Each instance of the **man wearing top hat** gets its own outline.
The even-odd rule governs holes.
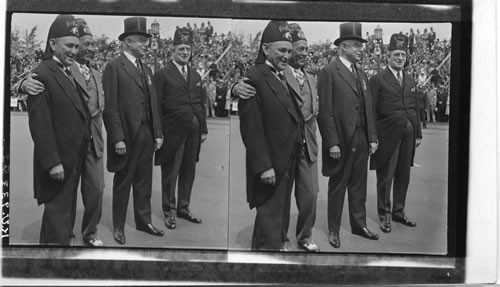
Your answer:
[[[355,64],[361,60],[363,49],[363,44],[367,41],[361,37],[361,23],[342,23],[340,27],[340,37],[333,42],[339,49],[339,56],[323,68],[319,76],[318,83],[319,107],[318,124],[322,139],[322,157],[323,161],[322,174],[329,177],[328,188],[328,217],[329,243],[335,248],[339,248],[341,243],[339,233],[346,190],[348,195],[350,225],[352,234],[359,235],[372,240],[378,240],[378,235],[371,232],[367,227],[365,206],[367,187],[368,156],[377,150],[377,137],[373,115],[367,76]]]
[[[80,18],[75,20],[78,28],[79,42],[78,52],[73,63],[69,68],[79,91],[87,105],[91,118],[91,138],[90,143],[91,147],[85,152],[84,161],[81,172],[81,190],[84,207],[84,213],[81,231],[83,240],[86,245],[95,246],[103,246],[103,242],[97,235],[97,226],[101,218],[102,204],[102,198],[104,186],[104,175],[103,158],[104,144],[102,132],[102,113],[104,106],[104,98],[102,88],[100,73],[89,66],[95,52],[95,42],[89,28],[84,20]],[[32,96],[36,96],[45,90],[44,85],[29,75],[20,85],[21,89]],[[73,227],[75,218],[73,218]]]
[[[416,82],[403,70],[406,60],[408,44],[408,37],[400,33],[391,35],[389,46],[389,64],[386,69],[370,79],[370,86],[379,142],[379,150],[371,156],[370,169],[375,169],[377,177],[377,212],[381,222],[380,227],[382,231],[386,233],[391,232],[391,219],[410,227],[415,227],[416,223],[407,217],[405,211],[405,201],[410,178],[410,169],[413,164],[415,150],[421,143],[422,135],[416,100]],[[393,190],[393,204],[391,210],[391,186]]]
[[[252,250],[288,250],[288,238],[286,233],[289,222],[291,195],[297,164],[304,149],[304,122],[302,114],[295,97],[299,97],[287,82],[283,73],[287,67],[292,51],[292,37],[287,22],[283,21],[270,21],[263,32],[258,56],[255,66],[247,73],[248,83],[256,89],[255,97],[239,101],[238,106],[240,117],[240,131],[246,150],[246,166],[247,198],[250,208],[256,208],[256,215],[251,246]]]
[[[160,111],[163,131],[166,141],[165,145],[155,153],[155,165],[161,165],[162,183],[162,208],[167,228],[176,229],[176,216],[198,224],[203,221],[191,213],[190,202],[195,176],[196,164],[199,159],[201,144],[207,137],[208,130],[206,121],[205,102],[205,92],[200,75],[190,65],[192,55],[193,35],[191,29],[183,27],[175,31],[173,44],[174,48],[172,60],[155,74],[155,82],[160,104]],[[178,196],[177,201],[175,196],[176,182],[178,187]]]
[[[305,143],[296,167],[295,182],[295,195],[299,215],[298,216],[296,228],[296,234],[298,246],[302,249],[309,252],[319,252],[319,247],[312,239],[312,229],[315,224],[317,195],[319,190],[318,179],[317,162],[318,146],[316,138],[316,134],[317,128],[316,119],[318,111],[318,98],[317,94],[316,81],[313,76],[304,71],[304,67],[307,61],[308,51],[307,40],[300,26],[294,22],[289,24],[292,40],[292,51],[288,66],[283,71],[285,78],[291,89],[293,89],[297,103],[304,118],[304,129]],[[242,99],[248,96],[253,96],[255,92],[254,88],[244,82],[238,82],[233,88],[234,94]],[[285,224],[285,229],[284,234],[287,235],[288,224]],[[244,91],[252,91],[249,95]]]
[[[40,95],[28,97],[29,126],[34,145],[34,191],[38,204],[44,204],[45,208],[43,213],[40,236],[40,243],[49,244],[70,245],[73,234],[73,227],[76,209],[77,188],[79,182],[85,155],[91,148],[91,115],[79,88],[74,79],[70,67],[74,64],[79,45],[78,30],[74,17],[70,15],[59,15],[50,26],[45,54],[46,58],[34,70],[37,79],[46,88]]]
[[[125,244],[126,240],[124,230],[129,197],[131,186],[133,190],[134,210],[134,217],[137,230],[145,232],[155,236],[163,236],[163,232],[152,225],[151,216],[152,167],[153,169],[152,157],[155,150],[161,148],[163,141],[158,109],[156,93],[151,70],[141,60],[147,52],[150,35],[146,31],[146,17],[131,17],[124,20],[124,32],[118,37],[122,43],[123,53],[108,63],[103,74],[103,83],[105,102],[103,117],[107,133],[107,144],[108,154],[107,169],[115,174],[113,180],[113,213],[114,239],[120,244]]]

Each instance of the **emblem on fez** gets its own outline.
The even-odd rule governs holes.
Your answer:
[[[396,47],[398,48],[402,48],[404,45],[404,40],[395,40],[396,42]]]
[[[288,39],[286,40],[292,41],[292,37],[290,32],[287,32],[283,34],[283,38]]]
[[[301,39],[305,39],[305,35],[304,35],[303,31],[299,31],[298,33],[298,37]]]
[[[185,35],[180,35],[180,39],[182,41],[180,42],[187,43],[189,39],[189,35],[183,34]]]
[[[84,26],[83,29],[84,32],[90,34],[90,30],[88,26]]]
[[[78,36],[79,36],[79,35],[77,27],[72,27],[74,28],[71,28],[70,32],[75,35]]]

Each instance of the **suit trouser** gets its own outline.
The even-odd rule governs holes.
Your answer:
[[[315,223],[316,216],[317,196],[319,190],[317,161],[311,162],[307,154],[307,150],[304,149],[301,154],[300,158],[297,162],[295,176],[295,196],[298,213],[298,217],[296,225],[296,237],[298,242],[306,240],[312,236],[312,229]],[[287,237],[289,223],[285,223],[286,228],[283,232],[286,239]],[[287,218],[289,219],[289,214]]]
[[[289,218],[290,214],[291,196],[296,169],[295,167],[297,158],[293,158],[291,162],[290,168],[286,169],[281,176],[277,179],[276,186],[272,196],[259,206],[256,207],[256,215],[251,245],[251,249],[256,250],[280,250],[288,239],[284,233],[284,230],[288,230]]]
[[[198,151],[201,139],[200,123],[194,115],[191,129],[189,133],[182,142],[174,155],[174,158],[166,163],[161,165],[162,183],[162,207],[165,218],[176,213],[174,212],[185,212],[189,213],[189,207],[191,195],[195,177],[196,168],[196,164],[198,157]],[[176,201],[175,190],[178,181],[178,201],[176,206]]]
[[[405,202],[410,179],[410,171],[412,163],[412,158],[414,147],[414,128],[410,121],[408,121],[403,136],[396,146],[396,147],[390,158],[389,162],[376,170],[377,180],[377,208],[379,219],[383,221],[391,218],[391,200],[390,195],[392,185],[394,181],[393,196],[394,205],[392,208],[392,215],[401,217],[405,216],[404,214]]]
[[[102,200],[104,185],[104,169],[103,158],[98,158],[92,150],[85,153],[81,176],[81,191],[84,208],[84,212],[81,229],[83,239],[85,239],[97,233],[97,226],[100,220],[102,211]],[[75,223],[75,216],[72,221],[72,227]],[[76,216],[76,210],[72,215]]]
[[[80,179],[81,167],[81,160],[80,163],[72,169],[65,179],[61,191],[52,199],[43,205],[45,206],[42,220],[40,236],[40,244],[52,244],[69,245],[73,236],[73,225],[76,211],[77,193],[78,183]]]
[[[136,226],[146,225],[151,223],[151,204],[152,178],[154,142],[150,126],[146,123],[142,122],[133,145],[133,150],[128,146],[126,152],[130,154],[130,159],[128,165],[122,170],[115,173],[113,180],[113,224],[115,228],[123,228],[125,224],[127,210],[131,186],[133,189],[133,195],[134,217]]]
[[[367,187],[368,157],[368,145],[365,130],[361,127],[356,127],[350,147],[345,154],[340,155],[346,157],[345,163],[342,169],[336,175],[329,177],[328,188],[328,228],[330,232],[339,232],[341,224],[342,213],[346,191],[347,190],[348,195],[349,215],[351,228],[361,228],[366,227],[366,210],[365,206]]]

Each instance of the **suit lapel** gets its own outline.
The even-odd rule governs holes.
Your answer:
[[[102,82],[101,76],[99,72],[93,69],[91,69],[92,75],[94,77],[92,77],[95,82],[97,88],[98,94],[98,102],[99,110],[101,110],[102,111],[104,107],[104,94],[103,89],[101,84]]]
[[[293,95],[288,96],[290,92],[270,70],[266,64],[263,64],[261,71],[265,77],[268,84],[273,91],[275,96],[277,97],[280,102],[284,105],[288,112],[289,112],[296,122],[300,122],[297,114],[295,111],[293,102]]]
[[[316,114],[317,110],[318,112],[319,104],[317,94],[316,82],[314,78],[310,75],[307,73],[305,73],[307,80],[306,82],[310,89],[311,95],[312,104],[313,110],[313,114]]]
[[[300,87],[298,81],[295,76],[290,66],[287,66],[287,67],[284,71],[285,78],[288,83],[298,96],[299,101],[303,102],[301,95]]]
[[[90,96],[87,91],[86,87],[86,83],[84,78],[78,67],[76,61],[70,68],[71,71],[74,78],[78,85],[80,85],[80,86],[84,92],[86,97],[89,98],[90,98]]]
[[[336,66],[339,74],[349,85],[353,91],[357,94],[358,94],[358,90],[356,85],[356,81],[354,76],[350,70],[343,64],[339,58],[337,58],[336,61]]]
[[[143,85],[141,77],[139,72],[136,66],[132,63],[130,61],[123,53],[121,56],[121,58],[122,64],[124,69],[135,81],[140,88],[141,86],[141,89],[145,90],[145,87]]]
[[[71,81],[58,66],[54,60],[49,60],[48,64],[50,68],[54,73],[56,80],[61,87],[64,92],[72,102],[77,109],[82,115],[85,118],[87,114],[81,98],[79,97],[77,89],[76,84],[72,83]]]
[[[389,69],[390,68],[386,68],[386,69],[383,73],[383,78],[402,96],[403,94],[403,90],[401,86],[397,80],[394,75]],[[404,84],[404,81],[403,82]]]
[[[182,86],[186,86],[186,81],[175,64],[171,61],[169,65],[167,70],[170,76],[178,81]],[[188,74],[188,80],[190,79],[189,75],[189,71]]]

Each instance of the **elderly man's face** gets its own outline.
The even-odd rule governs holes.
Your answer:
[[[389,52],[389,58],[388,60],[390,67],[397,71],[399,71],[403,69],[406,61],[406,52],[403,50],[394,50]]]
[[[78,37],[71,36],[61,37],[62,38],[50,39],[49,41],[51,48],[54,52],[54,56],[56,56],[61,62],[66,67],[70,66],[74,63],[76,55],[78,51],[79,41]]]
[[[292,45],[292,53],[290,61],[290,65],[295,68],[302,68],[307,63],[308,53],[308,45],[306,40],[301,40],[294,42]]]
[[[173,56],[173,60],[180,65],[185,65],[189,63],[189,60],[191,56],[191,46],[186,44],[182,44],[174,46]]]
[[[287,66],[291,56],[292,50],[292,43],[285,41],[276,41],[278,42],[265,43],[262,47],[268,61],[272,63],[275,68],[279,71],[283,71]]]
[[[96,42],[91,35],[86,35],[81,37],[80,37],[79,41],[80,43],[77,57],[77,61],[81,63],[87,63],[91,61],[94,56],[96,47]]]
[[[137,58],[141,58],[145,56],[147,54],[148,50],[148,45],[150,41],[151,40],[147,37],[142,35],[130,35],[125,38],[125,39],[132,55]]]
[[[363,48],[363,44],[361,41],[355,40],[345,40],[340,44],[343,52],[345,56],[351,63],[355,63],[361,61],[362,54]]]

